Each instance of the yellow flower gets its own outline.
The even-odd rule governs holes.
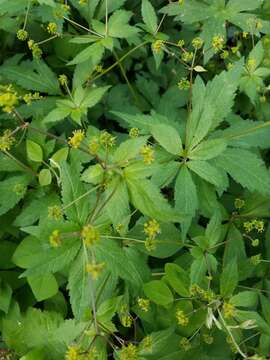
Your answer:
[[[156,40],[152,45],[152,49],[154,53],[159,53],[162,49],[164,45],[164,41],[162,40]]]
[[[38,93],[40,92],[34,92],[36,93],[31,94],[33,93],[28,93],[23,96],[23,99],[27,105],[30,105],[32,102],[32,100],[37,100],[42,99],[42,96]]]
[[[41,56],[42,55],[42,51],[38,45],[38,44],[35,43],[34,40],[30,39],[27,44],[28,44],[29,49],[33,52],[32,53],[33,57],[39,59]]]
[[[122,325],[127,328],[130,328],[132,325],[133,324],[133,320],[130,314],[125,314],[121,316],[120,315],[120,320]]]
[[[103,68],[102,65],[96,65],[95,70],[97,71],[95,72],[102,73],[103,72]]]
[[[179,344],[181,348],[185,351],[189,351],[192,347],[192,346],[188,338],[184,337],[180,340]]]
[[[161,231],[159,223],[154,219],[152,219],[145,223],[144,224],[144,233],[151,239],[155,239],[156,237]]]
[[[15,139],[12,135],[12,131],[10,129],[6,129],[3,134],[4,135],[0,136],[0,151],[6,151],[10,150],[11,146],[15,143]]]
[[[182,90],[187,90],[189,89],[191,85],[189,80],[186,78],[182,78],[178,83],[178,85],[177,83],[179,89]]]
[[[69,346],[69,347],[65,355],[65,360],[79,360],[79,350],[78,346]]]
[[[140,151],[140,153],[143,157],[143,162],[148,165],[150,165],[154,160],[154,151],[152,147],[153,146],[148,145],[144,145]]]
[[[27,31],[23,29],[19,29],[17,32],[17,36],[18,40],[23,41],[27,40],[28,36],[28,32]]]
[[[203,334],[203,340],[206,344],[210,345],[212,344],[214,340],[213,336],[212,336],[208,334]]]
[[[65,74],[61,74],[60,76],[59,74],[58,80],[61,85],[64,86],[68,83],[68,79],[66,75]]]
[[[223,50],[221,54],[220,53],[220,58],[225,59],[229,57],[229,52],[227,50]]]
[[[185,326],[187,326],[189,323],[189,319],[186,315],[183,310],[177,310],[176,315],[176,317],[178,325]]]
[[[252,58],[249,58],[247,62],[247,65],[246,66],[248,71],[254,71],[256,67],[256,60]]]
[[[138,298],[139,299],[137,301],[138,305],[142,311],[147,312],[149,311],[150,301],[147,299],[142,298]]]
[[[47,26],[47,31],[48,33],[53,35],[57,33],[57,24],[53,22],[50,22]]]
[[[138,137],[139,135],[139,129],[137,128],[131,128],[129,132],[129,137],[134,138]]]
[[[249,34],[248,32],[244,31],[242,34],[243,38],[246,39],[248,38]]]
[[[123,346],[120,351],[119,354],[119,359],[122,360],[137,360],[138,358],[138,351],[136,346],[130,343],[126,346]]]
[[[147,251],[150,252],[154,251],[156,249],[157,245],[157,243],[155,239],[148,238],[146,239],[144,244]]]
[[[106,131],[104,131],[100,136],[99,140],[102,145],[106,147],[111,147],[115,145],[116,137],[113,136]]]
[[[177,44],[181,49],[185,44],[185,41],[182,39],[180,39]]]
[[[100,145],[97,138],[93,138],[90,142],[88,146],[89,152],[92,155],[96,155],[100,146]]]
[[[234,205],[236,209],[240,209],[244,207],[245,205],[245,200],[238,198],[236,198],[234,202]]]
[[[62,210],[60,206],[55,205],[48,208],[48,217],[55,220],[61,220],[63,215]]]
[[[14,108],[17,104],[18,102],[18,98],[16,94],[11,92],[7,92],[5,93],[0,95],[0,106],[1,106],[3,111],[6,112],[10,113]]]
[[[100,263],[98,264],[94,263],[90,263],[86,265],[86,272],[90,274],[93,279],[96,280],[99,276],[100,274],[103,270],[105,266],[105,263]]]
[[[223,306],[224,317],[226,318],[230,318],[234,317],[236,313],[235,314],[235,309],[234,305],[233,305],[229,303],[224,303]]]
[[[203,45],[203,40],[199,37],[197,37],[193,39],[192,42],[192,46],[196,49],[200,49]]]
[[[190,62],[193,58],[193,54],[194,56],[193,52],[190,52],[187,51],[183,52],[181,57],[184,62]]]
[[[68,142],[70,146],[76,149],[79,147],[85,136],[84,131],[82,130],[76,130],[72,133],[73,135],[69,138]]]
[[[259,265],[261,261],[261,254],[256,254],[258,255],[251,256],[250,259],[252,265],[255,266]]]
[[[212,42],[212,47],[214,48],[215,52],[217,52],[221,50],[222,50],[222,49],[224,45],[225,41],[224,37],[220,35],[217,35],[213,37]]]
[[[55,248],[59,247],[60,245],[61,247],[61,240],[60,231],[57,229],[53,231],[49,238],[50,245]]]
[[[100,240],[100,234],[98,230],[99,229],[97,229],[91,225],[85,225],[82,230],[81,233],[82,239],[85,245],[88,246],[92,246]]]

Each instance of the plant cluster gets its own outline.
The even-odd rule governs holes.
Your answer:
[[[0,0],[0,303],[1,359],[42,360],[179,360],[183,359],[222,360],[238,359],[265,360],[270,357],[270,175],[269,171],[270,125],[269,91],[270,87],[270,0]]]

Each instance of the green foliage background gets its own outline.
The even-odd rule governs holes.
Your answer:
[[[93,359],[166,360],[197,359],[201,360],[268,359],[270,354],[270,233],[269,228],[270,204],[270,175],[269,171],[270,125],[269,85],[270,69],[270,0],[182,0],[178,1],[148,0],[0,0],[0,225],[0,302],[1,358],[28,360],[80,360]]]

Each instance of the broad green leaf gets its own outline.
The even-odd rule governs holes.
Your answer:
[[[190,172],[187,167],[184,165],[180,167],[180,171],[177,177],[175,185],[175,206],[177,210],[187,215],[194,216],[196,211],[198,207],[198,200],[196,187],[191,176]]]
[[[76,168],[72,168],[68,163],[64,162],[61,165],[62,194],[63,205],[66,206],[65,213],[70,220],[83,224],[89,214],[89,203],[86,197],[79,198],[87,192],[87,191],[83,184],[80,180],[79,173],[76,174]]]
[[[95,63],[99,63],[104,53],[104,48],[100,42],[96,42],[80,52],[80,53],[76,55],[74,59],[67,64],[70,65],[74,65],[82,63],[90,59]]]
[[[89,90],[85,92],[84,97],[80,105],[81,107],[90,108],[97,104],[102,98],[103,96],[110,87],[111,86],[103,86],[105,87],[94,88]]]
[[[52,176],[50,170],[48,169],[42,169],[39,174],[39,182],[41,186],[45,186],[50,185],[52,180]]]
[[[93,280],[90,276],[86,271],[87,259],[86,255],[86,251],[82,248],[77,256],[70,269],[68,281],[68,287],[72,311],[76,319],[81,319],[85,313],[88,308],[93,306],[91,299],[94,300],[90,293],[93,293]]]
[[[218,243],[218,242],[220,238],[222,229],[221,220],[221,214],[219,210],[216,210],[212,217],[211,218],[206,228],[205,234],[207,241],[208,245],[210,248]]]
[[[173,302],[173,296],[169,288],[163,281],[159,280],[154,280],[144,284],[143,289],[145,294],[150,300],[159,305],[163,305],[164,306],[168,305]]]
[[[189,274],[179,266],[175,264],[171,263],[167,263],[165,266],[165,271],[166,275],[165,279],[169,282],[170,286],[180,295],[184,297],[189,297],[189,291],[190,281]]]
[[[249,151],[242,149],[228,149],[215,160],[216,165],[227,171],[234,180],[239,183],[245,188],[251,191],[256,191],[262,194],[270,194],[270,176],[268,171],[265,166],[263,161],[255,154]]]
[[[26,150],[29,160],[36,162],[42,162],[43,158],[43,153],[42,149],[40,145],[31,140],[27,140],[26,143]]]
[[[242,2],[243,1],[235,0],[230,0],[227,5],[227,9],[232,12],[238,12],[252,10],[256,9],[262,5],[263,1],[261,0],[246,0]]]
[[[250,321],[251,319],[261,332],[262,331],[265,334],[270,335],[270,326],[257,312],[253,311],[243,311],[238,310],[236,316],[237,320],[243,322],[248,320]]]
[[[264,317],[268,324],[270,323],[270,302],[269,298],[262,294],[260,294],[260,301],[262,308],[262,313]],[[255,294],[257,295],[256,292]]]
[[[29,284],[37,301],[42,301],[51,297],[55,295],[58,291],[58,285],[54,275],[49,273],[44,275],[36,276],[34,275],[27,278]]]
[[[189,162],[188,163],[188,168],[194,172],[196,174],[203,179],[216,186],[217,187],[225,187],[225,189],[228,185],[228,181],[226,181],[227,179],[223,177],[221,172],[215,167],[208,162],[207,161],[193,160]]]
[[[104,174],[104,170],[100,164],[95,164],[97,165],[92,165],[87,168],[83,173],[81,177],[81,180],[88,183],[96,184],[101,183]]]
[[[143,20],[150,32],[153,34],[156,32],[158,26],[158,22],[156,14],[154,9],[152,5],[149,0],[143,0],[142,3],[142,14]]]
[[[6,282],[1,281],[0,286],[0,295],[1,293],[0,300],[0,310],[7,314],[9,309],[12,295],[12,290],[9,284],[5,283]]]
[[[227,145],[225,140],[223,139],[212,139],[214,140],[209,140],[203,141],[194,148],[188,155],[189,158],[193,160],[208,160],[216,157],[221,154],[225,151]]]
[[[51,111],[43,120],[43,123],[46,124],[48,123],[50,126],[50,123],[53,123],[64,119],[68,116],[69,116],[71,112],[71,108],[59,106]]]
[[[129,25],[128,23],[132,15],[133,14],[129,11],[123,10],[118,10],[113,13],[109,19],[108,24],[108,33],[111,37],[122,38],[127,38],[132,37],[138,33],[138,29],[134,26]]]
[[[238,268],[236,258],[233,258],[224,268],[220,278],[220,292],[223,297],[228,297],[232,295],[238,283]]]
[[[165,199],[161,194],[159,189],[148,179],[138,179],[130,177],[126,179],[130,197],[130,199],[134,206],[142,212],[143,214],[158,220],[166,222],[171,221],[180,221],[182,217],[182,209],[179,209],[179,214],[176,213]]]
[[[256,306],[258,299],[258,294],[254,291],[243,291],[231,297],[230,302],[232,304],[237,307],[252,307]]]
[[[177,132],[172,126],[165,124],[157,124],[152,127],[151,132],[156,141],[166,150],[170,153],[175,155],[179,155],[182,150],[182,142],[180,136]]]

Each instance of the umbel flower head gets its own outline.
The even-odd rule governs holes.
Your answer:
[[[90,225],[85,225],[82,230],[81,233],[82,239],[85,245],[88,246],[92,246],[100,240],[100,234],[98,230],[94,226]]]
[[[75,346],[69,346],[69,347],[65,355],[65,360],[79,360],[80,353],[79,352],[79,347],[74,345]]]
[[[80,146],[85,136],[85,134],[83,130],[74,130],[71,137],[69,137],[68,142],[70,146],[76,149]]]
[[[143,161],[146,165],[150,165],[154,160],[154,151],[151,145],[145,145],[141,148],[140,153],[143,157]]]
[[[0,106],[4,112],[10,113],[18,103],[18,98],[16,94],[16,93],[8,91],[5,93],[0,94]]]
[[[6,151],[10,150],[11,146],[15,143],[15,139],[12,135],[12,131],[10,129],[6,129],[3,134],[4,135],[0,136],[0,151]]]
[[[138,350],[136,346],[133,344],[131,343],[126,346],[123,346],[121,350],[120,351],[119,356],[120,360],[137,360],[138,358]]]

